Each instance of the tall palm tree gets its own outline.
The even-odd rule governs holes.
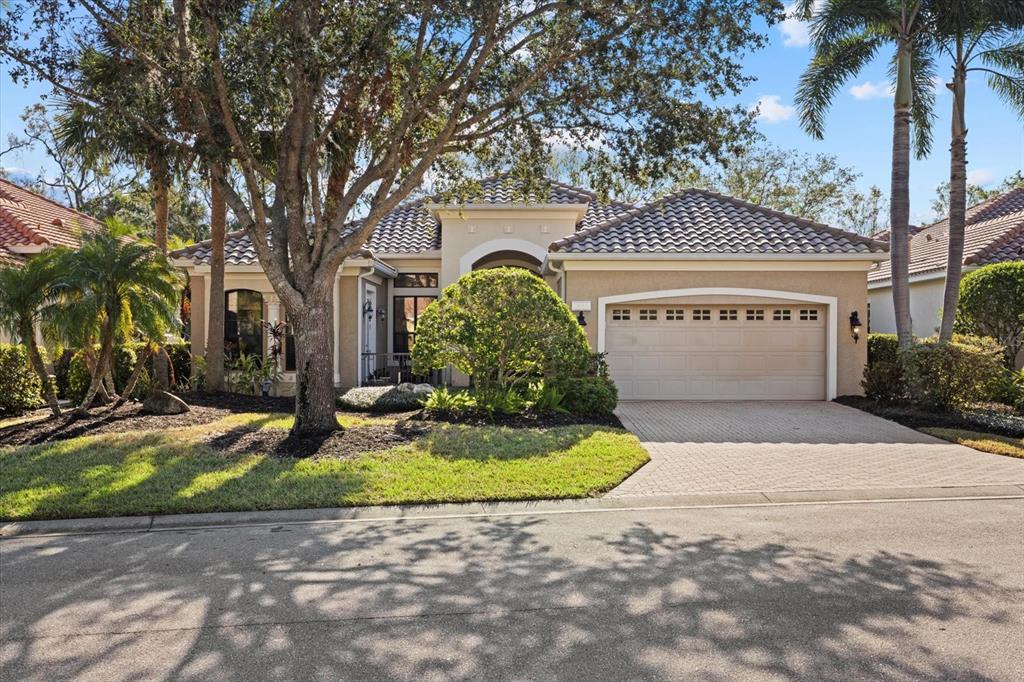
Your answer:
[[[909,300],[909,178],[912,120],[914,134],[913,147],[918,158],[927,155],[931,142],[931,121],[934,102],[934,64],[930,50],[927,0],[828,0],[815,12],[815,0],[799,0],[798,11],[810,21],[815,53],[799,84],[796,100],[804,130],[820,140],[824,134],[824,119],[834,97],[844,83],[862,70],[884,46],[891,46],[895,50],[891,72],[895,84],[893,120],[890,211],[892,288],[899,346],[906,347],[912,340]]]
[[[56,395],[38,346],[36,334],[43,310],[51,301],[57,276],[55,252],[45,252],[35,256],[21,267],[0,267],[0,326],[14,335],[27,347],[30,361],[41,382],[43,394],[55,417],[61,414]]]
[[[967,162],[966,89],[968,74],[974,72],[985,74],[990,87],[1024,119],[1024,3],[1019,0],[945,0],[936,3],[934,17],[934,32],[936,43],[942,52],[951,57],[952,75],[947,87],[952,95],[947,266],[939,338],[944,341],[951,340],[958,302],[964,248],[967,194]]]
[[[60,298],[56,307],[74,318],[87,312],[98,320],[100,349],[92,373],[90,385],[77,411],[83,412],[90,407],[107,371],[112,366],[114,342],[118,337],[129,338],[140,335],[147,340],[153,340],[175,324],[180,284],[179,276],[158,249],[146,243],[126,240],[111,232],[87,236],[77,251],[69,252],[61,260],[61,275],[56,286]]]

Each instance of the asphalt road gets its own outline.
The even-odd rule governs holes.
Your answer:
[[[1024,499],[673,510],[344,523],[9,539],[0,542],[0,676],[3,680],[326,679],[691,679],[714,680],[763,679],[1024,679]]]

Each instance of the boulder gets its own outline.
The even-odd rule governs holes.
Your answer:
[[[146,398],[143,403],[143,411],[151,414],[162,415],[174,415],[186,413],[190,411],[189,406],[181,399],[167,392],[161,391],[155,391]]]

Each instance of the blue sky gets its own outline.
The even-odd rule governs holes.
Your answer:
[[[760,130],[772,144],[805,152],[835,154],[843,165],[852,167],[862,174],[861,190],[875,183],[888,193],[892,110],[887,84],[887,54],[881,54],[875,63],[849,83],[837,96],[827,120],[825,140],[814,140],[801,131],[793,103],[797,82],[810,57],[806,24],[792,20],[768,29],[771,45],[743,59],[748,73],[756,78],[738,100],[749,107],[761,100]],[[969,81],[967,109],[969,133],[968,145],[969,179],[982,186],[993,185],[1024,166],[1024,124],[990,91],[980,74],[973,74]],[[911,174],[912,222],[927,222],[931,217],[930,205],[936,186],[948,178],[948,141],[950,97],[940,85],[936,107],[935,144],[930,158],[913,162]],[[42,85],[14,86],[4,69],[0,79],[0,143],[5,149],[8,132],[21,133],[20,113],[48,90]],[[2,164],[35,173],[49,165],[41,149],[14,158],[5,157]],[[940,76],[948,74],[948,66],[940,62]]]

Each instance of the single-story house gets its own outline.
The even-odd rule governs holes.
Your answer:
[[[53,246],[79,247],[82,233],[98,232],[105,229],[102,222],[83,213],[74,210],[4,179],[0,179],[0,266],[19,266],[33,255]],[[1,330],[0,342],[11,342]]]
[[[1017,188],[967,209],[963,269],[964,274],[988,264],[1024,260],[1024,188]],[[948,217],[918,231],[910,238],[910,255],[909,272],[912,331],[916,336],[927,337],[936,334],[941,320],[948,248]],[[895,333],[895,317],[893,309],[890,263],[885,259],[868,273],[870,308],[870,331]]]
[[[821,400],[859,392],[867,346],[854,324],[867,314],[866,273],[888,254],[884,243],[704,190],[685,190],[640,206],[599,200],[592,191],[551,181],[546,195],[521,201],[505,176],[483,180],[481,195],[455,205],[431,197],[404,203],[385,216],[363,250],[349,258],[339,270],[334,291],[335,331],[333,373],[338,388],[405,378],[419,316],[444,287],[471,270],[506,265],[526,268],[545,278],[579,317],[595,351],[605,352],[622,399],[769,400]],[[229,233],[226,248],[226,344],[229,349],[267,352],[262,322],[285,319],[282,307],[260,267],[247,234]],[[191,276],[191,336],[194,354],[204,353],[210,277],[210,242],[202,242],[171,254]],[[294,379],[294,354],[288,339],[282,355],[284,391]]]

